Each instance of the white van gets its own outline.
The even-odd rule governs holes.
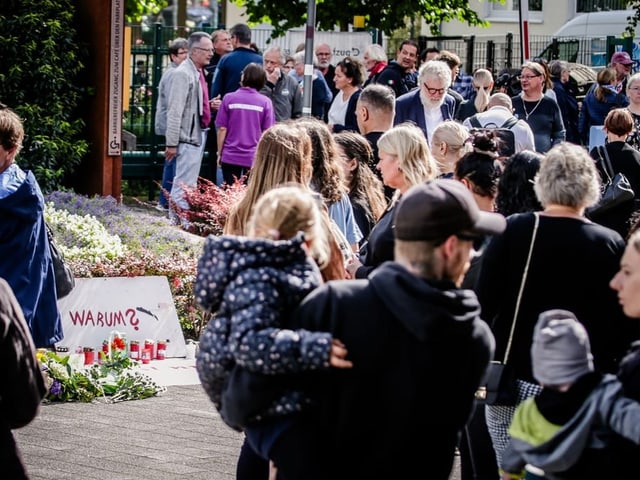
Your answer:
[[[576,62],[598,68],[606,66],[608,62],[606,47],[606,36],[620,38],[625,35],[625,30],[629,23],[628,17],[634,16],[635,10],[617,10],[613,11],[592,12],[579,14],[560,28],[553,36],[560,44],[561,59],[570,60],[562,57],[574,56]],[[640,63],[640,38],[635,38],[633,42],[633,57],[635,61],[634,72]]]

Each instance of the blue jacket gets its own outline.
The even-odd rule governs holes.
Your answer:
[[[578,122],[578,129],[583,141],[585,145],[589,145],[589,132],[591,126],[595,126],[604,125],[604,121],[609,111],[615,108],[623,108],[629,106],[629,101],[625,95],[609,92],[606,96],[604,102],[600,102],[595,95],[595,91],[600,87],[596,87],[588,92],[583,101],[582,107],[580,111]]]
[[[14,192],[0,199],[0,271],[0,277],[4,278],[11,287],[22,309],[36,347],[48,347],[63,339],[62,325],[57,304],[55,278],[43,213],[44,209],[44,199],[38,184],[32,172],[26,171],[26,178],[20,187]]]
[[[420,99],[420,89],[418,88],[397,98],[396,103],[396,111],[394,121],[394,125],[405,122],[410,121],[417,125],[423,132],[426,138],[428,138],[423,105]],[[446,93],[444,101],[440,108],[443,116],[443,120],[453,120],[455,111],[455,101],[453,97]]]
[[[239,47],[221,58],[217,65],[212,82],[210,96],[209,98],[214,99],[218,94],[222,97],[226,94],[234,91],[240,88],[240,82],[242,71],[249,63],[263,64],[262,56],[258,53],[246,47]]]

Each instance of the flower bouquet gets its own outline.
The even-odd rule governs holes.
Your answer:
[[[98,398],[113,403],[121,401],[142,399],[150,397],[166,391],[165,387],[157,385],[151,378],[139,371],[139,362],[129,358],[126,351],[126,342],[122,336],[116,333],[110,336],[108,352],[100,352],[101,363],[79,368],[74,362],[70,362],[71,356],[67,355],[63,357],[53,352],[45,350],[38,350],[38,359],[42,366],[47,390],[45,401],[77,401],[90,402]]]

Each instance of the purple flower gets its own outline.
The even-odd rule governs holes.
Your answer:
[[[62,392],[62,386],[60,381],[56,379],[57,380],[54,380],[50,388],[50,394],[55,396],[59,396]]]

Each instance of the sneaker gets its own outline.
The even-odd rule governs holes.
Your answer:
[[[154,205],[154,208],[159,211],[163,213],[166,213],[168,209],[168,206],[164,206],[159,203],[158,203]]]

